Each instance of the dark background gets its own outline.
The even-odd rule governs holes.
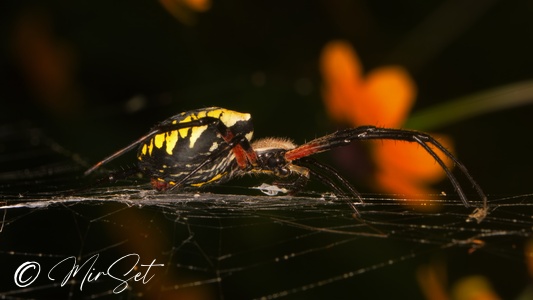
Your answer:
[[[415,111],[480,91],[530,79],[533,66],[533,3],[529,1],[356,1],[215,1],[209,10],[203,13],[187,12],[189,22],[174,18],[156,1],[48,1],[4,1],[0,6],[0,17],[2,45],[0,55],[0,124],[32,124],[62,146],[90,162],[95,162],[144,134],[153,124],[179,112],[207,106],[219,106],[253,114],[256,137],[273,136],[291,137],[298,143],[340,128],[325,113],[321,95],[321,81],[318,64],[321,49],[329,41],[340,38],[350,41],[360,56],[365,69],[394,64],[405,66],[417,82],[418,93]],[[436,130],[453,136],[457,154],[491,198],[532,193],[530,175],[533,164],[530,142],[533,107],[525,106],[475,117]],[[15,170],[17,166],[5,160],[0,167]],[[131,156],[123,158],[123,164],[132,163]],[[517,295],[515,290],[501,292],[505,295]]]

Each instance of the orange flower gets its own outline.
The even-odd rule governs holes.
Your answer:
[[[176,19],[184,24],[189,25],[194,25],[196,21],[196,16],[194,14],[204,12],[210,9],[211,5],[211,0],[159,0],[159,3]]]
[[[390,66],[378,68],[365,74],[355,50],[347,43],[342,41],[332,41],[324,47],[321,58],[321,70],[324,82],[323,96],[328,112],[333,119],[351,126],[372,125],[383,127],[401,128],[407,118],[416,96],[416,86],[406,70],[398,66]],[[417,144],[397,141],[377,141],[373,143],[372,154],[376,169],[373,180],[376,185],[382,190],[389,193],[399,194],[411,199],[423,195],[434,193],[428,186],[443,179],[446,175],[441,168],[427,152]],[[446,148],[451,149],[451,140],[439,135],[438,139]],[[442,157],[448,166],[453,165],[449,159]]]
[[[429,264],[420,266],[416,273],[419,284],[426,299],[433,300],[462,299],[460,300],[500,300],[501,298],[497,295],[488,279],[483,276],[477,276],[475,275],[462,278],[452,284],[450,289],[447,288],[447,272],[446,267],[443,262],[438,261]]]

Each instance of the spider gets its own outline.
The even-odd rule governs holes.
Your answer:
[[[99,162],[85,172],[86,175],[112,160],[138,146],[137,158],[140,171],[151,178],[151,184],[156,190],[163,191],[186,187],[198,188],[204,185],[218,183],[247,174],[266,174],[281,179],[276,185],[286,187],[293,193],[301,191],[312,176],[330,188],[338,195],[348,195],[358,198],[362,203],[362,198],[355,188],[333,168],[308,156],[350,144],[353,140],[395,140],[417,143],[432,156],[444,171],[465,207],[471,206],[457,179],[431,146],[437,149],[452,160],[469,181],[483,201],[483,208],[478,208],[471,216],[479,221],[486,215],[486,196],[481,188],[469,173],[466,167],[435,139],[426,133],[410,130],[364,126],[342,130],[317,138],[299,146],[285,138],[264,138],[251,142],[253,134],[253,127],[250,114],[238,112],[218,107],[212,107],[183,112],[167,119],[154,126],[148,133],[127,146]],[[354,211],[359,214],[353,203],[348,201]]]

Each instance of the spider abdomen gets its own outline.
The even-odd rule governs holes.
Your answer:
[[[199,186],[209,183],[218,182],[224,180],[229,171],[235,167],[233,151],[226,151],[225,155],[215,160],[204,163],[211,157],[227,145],[229,137],[221,132],[221,128],[225,128],[233,135],[240,134],[251,138],[253,128],[250,115],[214,107],[213,108],[193,110],[176,115],[155,126],[164,129],[168,127],[168,131],[163,131],[140,143],[137,154],[139,169],[151,178],[152,184],[157,190],[164,190],[173,186],[178,182],[184,186]],[[197,125],[179,128],[180,124],[190,123],[195,121]],[[202,164],[201,168],[196,170]]]

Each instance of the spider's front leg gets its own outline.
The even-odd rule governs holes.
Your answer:
[[[286,159],[293,160],[300,159],[318,153],[330,150],[337,147],[345,146],[356,140],[392,140],[416,143],[426,151],[438,163],[445,173],[465,207],[469,207],[470,203],[467,198],[458,180],[437,152],[449,158],[470,183],[481,199],[481,205],[479,205],[472,217],[480,222],[488,212],[487,197],[479,185],[470,174],[465,165],[461,162],[449,151],[433,137],[429,134],[413,130],[389,128],[383,128],[372,126],[362,126],[360,127],[341,130],[333,133],[313,140],[296,148],[287,151]]]

